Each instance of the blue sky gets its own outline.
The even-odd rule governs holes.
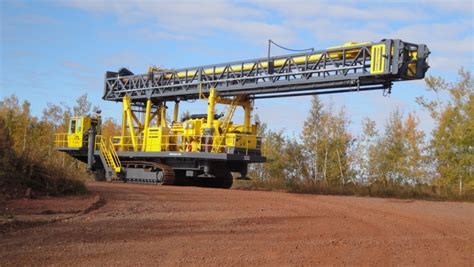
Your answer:
[[[102,101],[104,72],[125,66],[137,73],[144,73],[150,65],[175,68],[255,58],[265,56],[268,38],[291,48],[314,48],[321,49],[352,41],[378,41],[385,38],[400,39],[410,42],[427,44],[431,50],[429,75],[438,75],[454,82],[459,67],[472,71],[474,50],[473,24],[474,9],[472,0],[450,1],[275,1],[103,1],[99,0],[43,1],[18,1],[2,0],[0,4],[0,28],[1,34],[0,57],[0,97],[15,94],[22,100],[30,101],[34,115],[39,115],[48,102],[73,104],[75,98],[87,92],[90,100],[102,108],[104,116],[118,118],[121,108],[119,104]],[[427,113],[418,109],[414,97],[426,94],[423,81],[396,83],[391,97],[383,97],[381,92],[370,92],[323,96],[322,100],[327,103],[332,101],[336,106],[345,106],[352,123],[351,128],[356,134],[360,129],[360,120],[369,116],[382,126],[390,112],[398,108],[405,114],[415,110],[420,118],[423,129],[428,131],[434,126]],[[262,119],[275,129],[284,128],[287,135],[298,135],[310,106],[310,97],[299,97],[256,101],[256,110]],[[183,109],[201,113],[205,110],[203,105],[184,105]],[[286,52],[274,49],[275,54]]]

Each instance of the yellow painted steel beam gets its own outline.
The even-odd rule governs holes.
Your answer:
[[[211,88],[209,93],[208,102],[207,122],[206,128],[212,128],[213,126],[214,114],[215,112],[216,96],[215,88]]]
[[[143,137],[142,151],[145,151],[147,143],[148,135],[148,129],[150,121],[151,113],[151,107],[152,103],[151,99],[148,99],[146,103],[145,120],[144,124]]]
[[[120,148],[123,152],[123,141],[126,134],[126,129],[127,125],[126,116],[125,105],[123,104],[122,116],[121,135],[120,144]]]
[[[161,114],[160,123],[161,127],[166,127],[166,128],[168,127],[166,119],[166,102],[163,102],[161,108]]]
[[[135,137],[134,127],[133,120],[133,113],[131,109],[131,106],[130,97],[126,96],[123,99],[123,108],[126,114],[129,131],[133,149],[135,151],[137,151],[137,141]]]
[[[244,111],[244,131],[247,132],[251,132],[251,120],[252,104],[250,100],[244,101],[245,103],[244,107],[243,105]]]

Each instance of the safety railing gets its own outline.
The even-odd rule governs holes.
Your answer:
[[[142,136],[133,138],[130,136],[115,136],[110,139],[115,151],[146,151],[150,152],[157,151],[197,152],[225,153],[227,148],[236,148],[241,149],[244,154],[248,155],[250,150],[260,149],[261,138],[254,135],[238,134],[227,135],[224,140],[220,145],[213,144],[213,139],[219,137],[202,135],[186,135],[177,134],[173,135],[148,135],[146,142]],[[96,149],[98,149],[102,139],[101,136],[96,136]]]
[[[96,146],[98,146],[100,151],[104,158],[108,166],[112,169],[118,174],[121,170],[121,163],[117,154],[110,139],[108,138],[102,138],[102,136],[97,136],[96,140],[97,140]]]
[[[69,147],[68,146],[68,133],[56,133],[58,134],[54,134],[54,147],[59,148]]]
[[[259,150],[262,146],[261,138],[254,135],[230,133],[224,137],[209,136],[203,135],[185,135],[181,134],[165,135],[154,134],[148,136],[146,142],[142,136],[139,136],[134,139],[130,136],[121,136],[105,137],[98,134],[95,139],[95,150],[99,150],[104,149],[104,154],[107,150],[114,151],[166,151],[189,152],[200,152],[227,153],[229,149],[233,148],[240,149],[243,154],[248,155],[251,150]],[[60,133],[55,135],[54,147],[68,148],[67,133]],[[220,142],[214,142],[215,138],[219,138]]]

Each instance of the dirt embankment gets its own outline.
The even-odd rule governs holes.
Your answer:
[[[474,264],[474,203],[433,202],[353,197],[305,195],[283,193],[142,185],[91,183],[88,188],[94,193],[102,196],[103,200],[88,212],[73,212],[69,218],[52,223],[10,231],[0,235],[0,257],[2,265],[18,264],[97,265],[134,265],[138,264],[179,265],[296,265],[330,264],[371,265],[435,265],[468,266]],[[69,211],[88,210],[82,206]]]
[[[0,202],[0,233],[6,233],[12,231],[45,224],[66,220],[75,216],[88,213],[99,208],[105,204],[105,199],[97,193],[79,196],[61,197],[44,197],[37,199],[31,199],[27,198],[19,199],[14,199]]]

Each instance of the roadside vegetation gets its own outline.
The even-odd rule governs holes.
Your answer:
[[[402,114],[399,110],[393,111],[380,133],[375,122],[368,117],[362,121],[362,134],[355,136],[348,131],[349,118],[343,107],[338,110],[331,104],[323,104],[318,97],[312,97],[312,106],[299,138],[286,137],[282,131],[269,130],[263,122],[261,130],[264,142],[264,151],[269,163],[253,165],[249,173],[253,181],[239,181],[236,187],[272,190],[284,190],[292,192],[390,197],[435,199],[444,200],[474,200],[474,94],[472,74],[460,69],[458,82],[452,84],[439,77],[429,77],[425,80],[427,89],[425,96],[417,98],[417,103],[429,112],[436,125],[432,133],[425,133],[419,128],[420,120],[415,113]]]
[[[69,118],[73,115],[81,115],[90,112],[92,106],[87,100],[87,94],[79,98],[76,105],[72,108],[65,105],[49,105],[44,110],[41,119],[30,114],[30,104],[27,100],[21,104],[16,96],[5,97],[0,103],[0,199],[5,199],[21,197],[30,197],[46,195],[57,196],[55,195],[81,194],[87,192],[84,182],[88,175],[83,164],[53,149],[54,133],[66,131]]]

